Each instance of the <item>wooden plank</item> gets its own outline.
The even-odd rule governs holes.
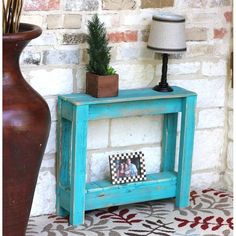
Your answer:
[[[96,188],[87,192],[86,197],[85,209],[89,210],[102,208],[110,206],[120,205],[150,200],[168,198],[175,197],[176,191],[176,174],[173,172],[166,172],[164,173],[160,173],[150,176],[151,178],[148,177],[147,181],[126,184],[118,185],[114,185],[110,184],[103,188]],[[98,182],[97,185],[101,185]]]
[[[90,105],[89,108],[89,120],[94,120],[110,118],[114,118],[134,116],[141,115],[158,115],[167,113],[180,112],[182,108],[182,103],[181,98],[174,98],[172,99],[161,99],[157,100],[137,101],[125,102],[109,104],[102,104]]]
[[[145,187],[145,189],[134,189],[131,191],[125,190],[121,192],[122,191],[118,191],[115,193],[111,193],[105,192],[98,197],[94,198],[90,195],[86,193],[86,199],[85,210],[99,209],[102,208],[108,207],[128,204],[153,200],[157,200],[176,197],[175,196],[176,192],[176,184],[172,185],[168,184],[164,185],[150,186]]]
[[[86,194],[88,192],[92,192],[93,190],[102,187],[100,186],[95,182],[91,182],[88,184],[86,184],[86,189],[85,187],[86,191]]]
[[[189,206],[189,198],[190,186],[191,174],[192,164],[193,142],[194,138],[195,118],[195,114],[196,96],[190,96],[192,97],[185,98],[183,102],[184,105],[182,114],[181,123],[180,143],[179,154],[179,158],[178,171],[177,182],[176,205],[178,207],[185,207]]]
[[[73,110],[72,138],[72,153],[71,178],[71,182],[70,205],[70,223],[73,225],[78,225],[84,223],[85,199],[85,192],[86,170],[86,160],[87,142],[88,110],[88,106],[76,106]]]
[[[73,119],[73,106],[72,104],[68,102],[62,101],[61,114],[62,117],[68,120],[72,121]]]
[[[67,188],[69,185],[70,187],[70,177],[69,173],[71,162],[71,136],[72,122],[66,119],[62,118],[61,121],[61,127],[63,135],[61,138],[61,159],[59,169],[60,182],[60,186]]]
[[[176,144],[177,129],[178,113],[172,113],[170,114],[165,114],[164,116],[163,127],[162,146],[162,159],[161,170],[164,171],[174,171],[175,162]]]
[[[60,190],[61,202],[61,207],[66,210],[65,213],[67,215],[71,214],[69,213],[70,211],[70,191],[67,191],[61,188],[60,189],[59,192]]]
[[[174,172],[170,172],[169,171],[165,172],[161,172],[157,173],[147,174],[147,180],[143,181],[127,183],[125,184],[113,185],[111,182],[111,180],[103,180],[91,182],[86,184],[86,188],[88,192],[98,192],[102,190],[103,191],[107,189],[117,189],[121,188],[137,186],[141,186],[146,185],[147,182],[151,183],[160,182],[160,183],[163,182],[171,180],[171,181],[175,182],[176,180],[177,173],[173,171]]]
[[[186,97],[190,96],[195,95],[195,93],[176,86],[173,86],[174,91],[172,92],[167,93],[159,92],[152,90],[152,88],[131,89],[129,90],[119,90],[119,94],[117,97],[101,98],[95,98],[89,95],[82,93],[78,93],[65,95],[61,95],[60,98],[71,103],[75,105],[79,105],[98,104],[103,104],[121,102],[126,101],[124,102],[132,101],[149,100],[162,99]]]
[[[62,120],[61,113],[61,100],[62,99],[58,98],[57,108],[57,121],[58,119],[57,126],[57,141],[56,146],[57,144],[56,162],[56,179],[57,177],[56,186],[56,211],[57,215],[64,216],[64,213],[62,208],[61,207],[61,203],[60,188],[59,189],[60,181],[60,174],[61,158],[62,148],[61,144],[62,136],[62,127],[61,118]]]
[[[119,185],[112,185],[110,181],[100,181],[88,183],[86,186],[87,191],[86,196],[86,205],[85,210],[89,210],[101,208],[106,207],[112,205],[103,205],[106,203],[100,203],[102,204],[99,208],[97,205],[93,208],[89,202],[89,201],[100,200],[100,198],[104,199],[106,195],[110,194],[112,191],[116,194],[124,195],[128,193],[140,196],[140,192],[143,192],[144,188],[147,192],[149,196],[142,196],[144,197],[142,201],[147,201],[150,196],[150,200],[156,199],[160,199],[163,197],[158,198],[151,193],[148,187],[157,192],[158,196],[161,191],[163,195],[170,188],[170,193],[169,197],[174,197],[174,192],[173,185],[176,185],[176,173],[166,172],[164,173],[149,174],[147,177],[147,181],[141,182],[136,182],[127,184]],[[70,191],[67,191],[60,187],[61,197],[61,206],[69,212],[70,206],[69,202],[70,196]],[[129,203],[137,202],[134,197],[134,200],[130,199]],[[126,199],[123,204],[121,201],[118,205],[127,204]],[[87,204],[91,206],[89,209],[87,206]],[[170,183],[170,187],[166,186]]]

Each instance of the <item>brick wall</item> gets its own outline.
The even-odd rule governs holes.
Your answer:
[[[160,56],[146,48],[146,44],[152,15],[158,12],[165,11],[181,14],[186,17],[187,51],[183,56],[172,56],[169,62],[169,81],[171,85],[179,85],[198,93],[192,184],[193,187],[205,187],[219,185],[223,187],[229,187],[233,184],[229,181],[223,181],[223,176],[227,167],[227,116],[231,114],[227,107],[228,64],[231,47],[231,33],[232,9],[230,0],[67,0],[25,0],[24,12],[21,21],[40,25],[43,30],[42,36],[32,41],[21,56],[21,67],[26,79],[47,101],[51,110],[52,120],[51,132],[40,172],[31,215],[37,215],[55,212],[55,166],[56,110],[57,94],[85,91],[85,66],[88,61],[86,39],[87,23],[94,13],[98,13],[100,18],[106,25],[112,51],[112,64],[120,76],[120,89],[127,89],[154,86],[159,80],[161,72],[161,63]],[[124,151],[142,150],[145,154],[148,173],[158,171],[160,167],[161,139],[161,126],[162,117],[137,117],[89,122],[87,167],[88,171],[87,181],[91,181],[109,176],[108,159],[108,154]],[[232,177],[231,164],[228,162],[227,176]]]

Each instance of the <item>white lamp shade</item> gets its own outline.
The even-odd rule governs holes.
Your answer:
[[[147,47],[156,51],[160,53],[174,54],[179,53],[186,51],[185,25],[185,19],[184,17],[180,15],[176,15],[169,13],[164,13],[166,14],[161,14],[153,16],[152,21],[150,33],[148,41]]]

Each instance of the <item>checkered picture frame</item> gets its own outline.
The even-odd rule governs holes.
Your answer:
[[[138,151],[140,152],[122,153],[113,155],[109,155],[110,170],[111,176],[112,184],[121,184],[125,183],[141,181],[145,181],[146,179],[146,169],[145,164],[144,155],[142,151]],[[130,177],[118,177],[116,173],[116,161],[123,160],[131,159],[133,158],[137,158],[139,159],[140,167],[139,171],[138,171],[140,174]]]

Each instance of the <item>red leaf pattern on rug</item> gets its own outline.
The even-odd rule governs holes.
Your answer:
[[[194,217],[193,221],[176,217],[175,218],[176,221],[180,221],[182,223],[178,224],[178,227],[183,227],[187,225],[187,224],[191,224],[189,226],[192,228],[194,228],[200,225],[201,229],[205,230],[212,226],[212,231],[216,231],[217,230],[223,226],[227,226],[231,229],[233,230],[233,228],[232,217],[227,219],[226,222],[227,223],[224,223],[224,219],[220,217],[218,217],[215,219],[214,220],[215,216],[209,216],[203,219],[200,216]]]
[[[68,223],[69,219],[69,216],[62,217],[55,215],[50,215],[49,214],[48,219],[54,219],[53,223],[58,223],[56,224],[64,223]]]
[[[100,219],[109,219],[116,220],[112,222],[115,223],[125,223],[131,225],[134,223],[138,223],[142,221],[141,219],[137,219],[133,219],[134,217],[138,214],[130,214],[126,215],[128,212],[129,214],[129,209],[125,209],[121,210],[117,213],[114,212],[118,210],[118,207],[112,207],[107,209],[107,210],[108,211],[104,210],[95,214],[98,217],[100,217]]]
[[[231,194],[227,193],[224,191],[222,191],[216,190],[212,188],[207,188],[209,189],[202,190],[202,193],[206,193],[213,192],[213,195],[217,196],[222,197],[222,198],[227,196],[228,197],[234,198],[233,197]]]
[[[233,231],[233,218],[231,217],[226,220],[226,221],[228,224],[231,230],[232,229]]]
[[[201,226],[202,229],[205,230],[209,228],[209,221],[213,219],[215,217],[213,216],[209,216],[204,219],[203,220],[203,224]]]
[[[190,192],[190,203],[192,200],[194,206],[195,204],[196,206],[196,198],[200,197],[200,195],[198,195],[196,191],[194,191],[194,190]]]
[[[124,209],[120,211],[119,214],[122,218],[123,216],[124,215],[130,211],[128,209]]]
[[[191,228],[193,228],[200,224],[200,220],[203,218],[200,217],[195,217],[194,220],[195,221],[191,224],[190,225]],[[191,222],[190,220],[189,222]]]
[[[179,224],[178,227],[182,227],[186,226],[189,222],[190,221],[186,220],[175,217],[176,222],[177,221],[181,221],[182,223]]]

